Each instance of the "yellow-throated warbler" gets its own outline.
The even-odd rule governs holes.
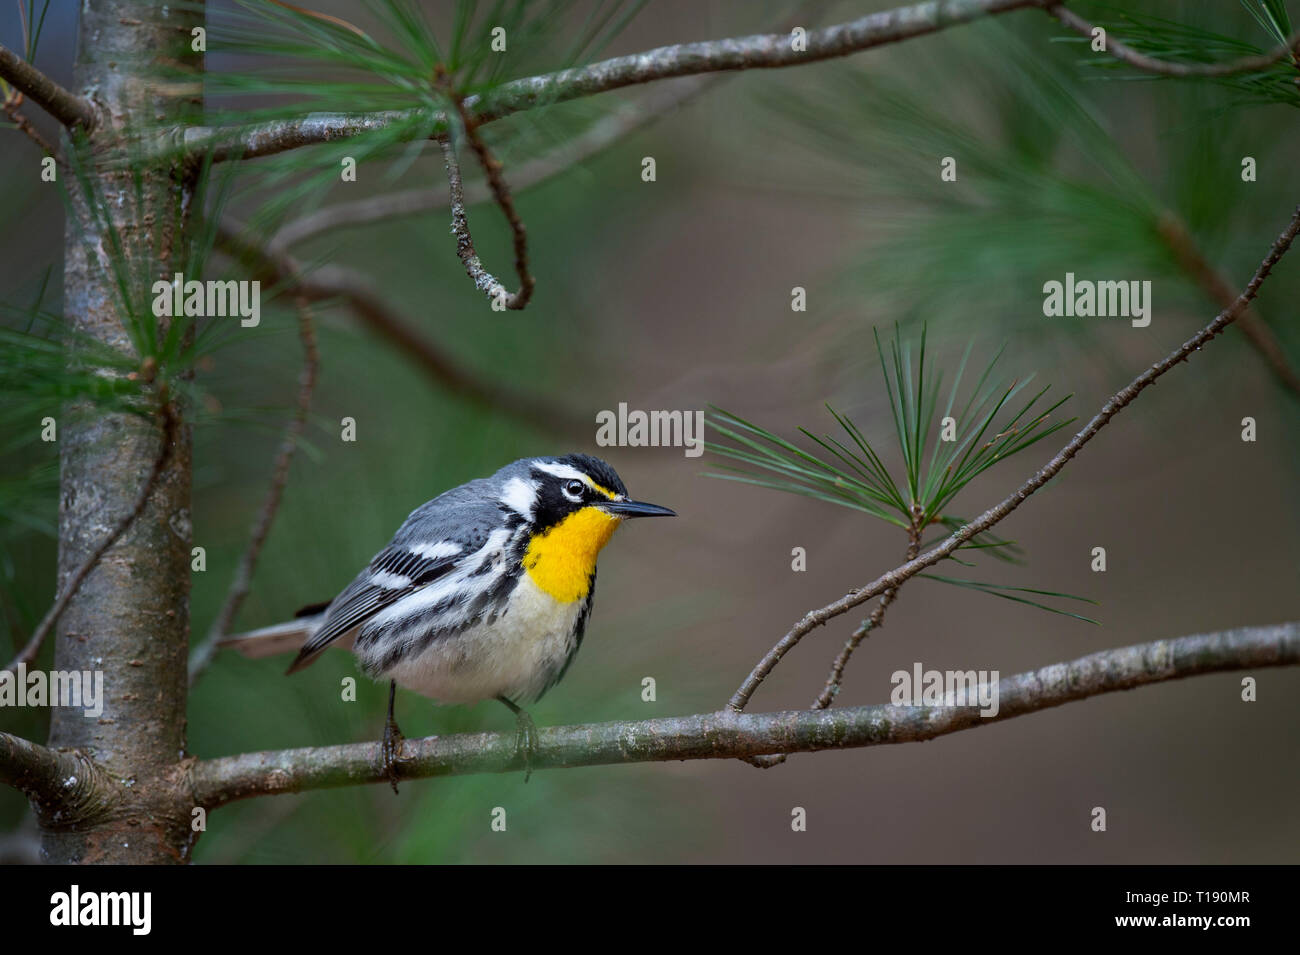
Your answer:
[[[562,678],[580,645],[593,602],[597,555],[625,517],[676,516],[666,507],[630,500],[623,482],[608,463],[583,453],[560,457],[525,458],[508,465],[490,477],[474,480],[446,492],[413,511],[390,542],[332,602],[306,609],[296,621],[233,638],[229,643],[256,657],[282,648],[285,640],[307,639],[287,672],[293,673],[312,663],[330,644],[349,642],[367,675],[390,681],[388,713],[382,749],[383,763],[396,791],[395,765],[402,737],[393,717],[394,688],[401,686],[443,703],[468,703],[497,698],[516,714],[519,753],[527,770],[536,730],[521,703],[535,701]]]

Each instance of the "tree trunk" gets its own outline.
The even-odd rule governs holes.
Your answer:
[[[88,577],[61,618],[55,652],[56,670],[103,672],[104,711],[96,720],[69,706],[52,708],[50,746],[77,749],[92,762],[85,764],[103,786],[98,793],[51,812],[37,805],[45,857],[52,862],[182,862],[188,859],[193,837],[190,806],[179,785],[185,746],[186,664],[189,636],[191,436],[178,408],[169,457],[144,511]],[[132,174],[108,165],[130,126],[177,121],[199,93],[156,81],[155,71],[165,62],[193,67],[201,80],[202,54],[191,52],[191,28],[202,24],[202,16],[173,4],[135,0],[89,0],[81,8],[75,89],[98,104],[102,117],[92,136],[95,166],[86,171],[94,196],[121,236],[131,275],[149,277],[135,293],[147,308],[149,284],[180,269],[192,189],[191,172],[161,164],[144,169],[139,203]],[[131,507],[154,466],[165,433],[155,418],[68,406],[61,429],[60,587]],[[86,217],[87,201],[69,169],[62,170],[65,187],[75,196],[66,229],[65,311],[75,330],[133,356],[135,351],[125,329],[121,302],[102,251],[110,247]],[[69,778],[67,788],[76,791],[90,781]]]

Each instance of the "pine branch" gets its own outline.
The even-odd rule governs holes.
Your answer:
[[[1103,694],[1208,673],[1300,664],[1300,622],[1288,623],[1170,639],[1106,651],[999,680],[997,716],[981,717],[978,706],[918,706],[875,705],[834,710],[793,711],[751,715],[728,710],[675,718],[540,728],[533,770],[658,761],[757,757],[765,754],[807,752],[922,741]],[[378,742],[237,755],[200,761],[190,768],[189,781],[196,804],[212,809],[245,798],[390,781],[381,764]],[[401,780],[517,770],[514,732],[439,736],[404,741],[396,772]]]
[[[95,127],[97,120],[97,111],[91,102],[76,95],[61,86],[6,47],[0,44],[0,77],[43,109],[66,127],[82,126],[87,132]]]
[[[1186,225],[1174,213],[1167,213],[1157,222],[1157,230],[1175,255],[1183,269],[1220,308],[1230,307],[1234,299],[1234,292],[1224,277],[1203,255]],[[1281,343],[1272,329],[1253,308],[1248,308],[1237,319],[1236,325],[1268,365],[1279,382],[1300,396],[1300,374],[1292,366]]]
[[[1149,57],[1107,35],[1104,44],[1105,52],[1117,59],[1142,71],[1166,76],[1184,78],[1217,78],[1264,70],[1288,57],[1295,57],[1300,38],[1300,30],[1287,37],[1285,42],[1271,52],[1222,63],[1181,63]],[[1055,3],[1046,9],[1067,27],[1091,39],[1095,26],[1061,4]]]
[[[1055,476],[1109,421],[1154,382],[1218,335],[1244,312],[1273,268],[1290,247],[1300,228],[1300,207],[1297,207],[1288,226],[1279,236],[1240,296],[1207,326],[1164,359],[1153,365],[1109,399],[1083,430],[1079,432],[1041,469],[1003,501],[957,531],[932,549],[832,603],[805,615],[760,661],[733,695],[727,706],[739,713],[766,677],[789,651],[814,629],[870,599],[897,587],[913,576],[952,554],[963,544],[997,524]]]
[[[718,73],[685,78],[679,83],[652,91],[621,109],[604,117],[546,154],[519,165],[511,174],[512,189],[516,192],[544,182],[595,155],[634,132],[652,124],[729,78],[729,74]],[[292,221],[280,228],[273,238],[272,245],[287,249],[332,230],[417,215],[448,208],[449,197],[428,189],[419,188],[338,203]],[[827,4],[818,0],[808,0],[776,27],[779,32],[790,32],[794,27],[816,22]],[[464,205],[472,206],[494,198],[487,182],[473,182],[463,188]]]
[[[594,123],[589,129],[544,155],[519,165],[511,175],[512,187],[516,192],[541,183],[591,157],[632,132],[656,121],[668,112],[695,97],[720,77],[710,76],[675,85],[667,95],[650,96]],[[275,246],[289,248],[332,230],[438,211],[449,207],[449,195],[425,188],[383,194],[332,205],[287,223],[274,235]],[[493,199],[486,182],[472,182],[463,188],[464,205],[471,206]]]
[[[1045,8],[1049,0],[929,0],[806,33],[806,49],[795,50],[789,32],[672,45],[557,72],[507,82],[484,96],[468,96],[464,104],[479,125],[522,111],[664,79],[728,71],[783,68],[832,59],[935,32],[985,16],[1027,8]],[[319,143],[336,141],[379,129],[398,121],[424,119],[431,139],[447,132],[446,116],[430,110],[395,111],[348,114],[317,114],[240,128],[190,127],[170,137],[194,157],[212,151],[215,161],[256,158]]]

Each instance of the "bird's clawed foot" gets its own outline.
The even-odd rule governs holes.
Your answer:
[[[401,757],[401,745],[405,737],[396,723],[393,711],[395,691],[395,683],[390,683],[389,706],[381,746],[381,760],[382,768],[390,783],[395,794],[399,794],[397,764]]]
[[[538,731],[535,723],[529,714],[525,710],[504,697],[499,697],[502,703],[508,706],[516,716],[516,759],[522,763],[525,773],[525,784],[530,779],[532,767],[532,761],[538,747]]]

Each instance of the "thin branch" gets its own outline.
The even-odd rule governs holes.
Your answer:
[[[1229,307],[1236,295],[1221,273],[1204,257],[1187,227],[1177,216],[1170,213],[1161,217],[1157,224],[1157,230],[1175,254],[1183,268],[1219,307]],[[1300,396],[1300,374],[1292,367],[1280,342],[1275,334],[1253,308],[1248,308],[1238,317],[1236,324],[1272,370],[1277,380],[1296,394]]]
[[[1147,56],[1111,37],[1107,31],[1104,50],[1118,60],[1143,71],[1166,76],[1186,78],[1199,77],[1222,77],[1264,70],[1289,56],[1294,58],[1300,39],[1300,30],[1287,37],[1285,43],[1268,53],[1246,57],[1222,63],[1186,63],[1163,60]],[[1065,25],[1086,37],[1092,37],[1095,26],[1058,2],[1048,7],[1048,11]]]
[[[570,436],[590,431],[586,421],[538,396],[520,393],[489,383],[463,369],[456,360],[409,325],[362,274],[343,267],[327,266],[305,273],[295,259],[283,251],[253,242],[237,227],[225,223],[218,228],[217,245],[268,281],[305,296],[311,302],[342,300],[362,323],[395,346],[404,356],[418,364],[438,385],[477,405],[528,424],[546,433]]]
[[[535,280],[529,271],[526,229],[515,208],[510,190],[503,177],[501,164],[491,153],[477,131],[475,118],[466,110],[463,99],[454,91],[447,92],[459,116],[466,140],[478,159],[493,199],[502,211],[511,230],[515,270],[520,283],[519,292],[509,293],[503,284],[484,268],[476,251],[469,228],[462,181],[453,136],[449,134],[440,140],[449,186],[449,199],[452,216],[452,232],[456,238],[457,253],[473,283],[491,299],[512,310],[525,309],[535,287]]]
[[[1300,229],[1300,206],[1239,297],[1202,330],[1165,358],[1153,365],[1108,400],[1083,430],[1079,432],[1040,470],[1003,501],[957,531],[927,552],[828,605],[807,614],[763,657],[727,703],[736,713],[742,710],[763,680],[787,653],[806,635],[829,620],[900,584],[921,571],[939,562],[975,536],[993,527],[1051,479],[1116,415],[1144,390],[1219,334],[1245,311],[1274,266],[1288,250]]]
[[[594,63],[586,66],[510,81],[483,96],[468,96],[464,104],[478,123],[493,121],[518,112],[663,79],[728,71],[789,67],[836,58],[943,30],[978,18],[1026,8],[1044,8],[1050,0],[931,0],[869,15],[853,21],[807,32],[805,49],[795,50],[789,32],[672,45]],[[212,151],[215,161],[255,158],[309,145],[347,138],[407,120],[421,119],[433,139],[447,132],[446,115],[423,109],[349,114],[314,114],[298,119],[231,128],[193,127],[173,133],[172,139],[193,156]]]
[[[864,639],[882,625],[885,613],[896,598],[900,588],[891,588],[884,592],[872,612],[852,633],[834,660],[822,690],[810,706],[811,710],[823,710],[832,706],[841,688],[844,672],[852,655]],[[919,504],[913,503],[912,508],[913,519],[908,528],[909,545],[905,553],[905,561],[914,560],[919,550],[922,531],[918,524],[921,517]],[[758,768],[767,769],[783,764],[787,758],[786,754],[771,754],[743,760]]]
[[[512,189],[517,192],[539,184],[595,155],[619,140],[655,122],[729,78],[733,74],[715,73],[685,78],[681,82],[654,89],[618,110],[599,119],[585,130],[544,155],[521,164],[511,175]],[[292,221],[280,228],[272,239],[273,246],[287,249],[334,229],[417,215],[448,208],[449,197],[431,190],[420,188],[338,203]],[[819,19],[828,3],[823,0],[806,0],[775,29],[789,33],[796,26],[805,26]],[[486,182],[473,182],[464,187],[464,205],[472,206],[491,199],[492,195]]]
[[[140,489],[131,509],[114,527],[95,549],[70,576],[63,590],[36,628],[27,643],[13,660],[0,673],[15,671],[19,664],[31,664],[36,658],[44,641],[84,582],[101,560],[143,512],[171,456],[177,422],[174,408],[164,396],[159,414],[162,420],[159,449],[146,480]]]
[[[35,127],[21,111],[22,94],[12,92],[4,100],[0,106],[17,129],[38,145],[39,148],[49,156],[58,159],[58,153],[56,149]]]
[[[731,758],[861,747],[927,740],[958,731],[1024,715],[1093,696],[1206,673],[1300,664],[1300,623],[1292,622],[1152,642],[1106,651],[999,680],[997,715],[982,718],[978,706],[917,706],[876,705],[834,710],[782,712],[752,715],[729,710],[683,717],[541,728],[532,770],[655,761]],[[190,780],[196,804],[210,809],[244,798],[390,781],[381,763],[379,743],[356,744],[253,753],[200,761],[191,768]],[[462,734],[405,741],[396,769],[399,780],[517,770],[514,732],[491,734]]]
[[[261,510],[251,530],[248,543],[237,568],[225,601],[205,639],[192,656],[189,667],[189,681],[191,688],[215,656],[220,641],[227,635],[240,608],[250,589],[252,577],[260,554],[280,505],[294,454],[306,427],[319,367],[319,354],[311,309],[305,296],[300,291],[294,300],[298,316],[299,336],[303,350],[303,363],[299,378],[298,398],[294,413],[286,427],[274,460],[271,479]]]
[[[588,129],[545,155],[522,164],[510,176],[515,192],[541,183],[593,156],[625,136],[649,124],[698,95],[724,77],[715,75],[691,79],[649,96],[597,121]],[[272,242],[277,247],[288,248],[335,229],[417,215],[449,208],[449,195],[424,188],[391,193],[335,204],[288,223],[276,233]],[[466,184],[463,191],[464,204],[469,207],[493,198],[486,181]]]
[[[0,77],[29,98],[66,127],[82,126],[88,131],[96,127],[97,111],[90,101],[76,95],[61,86],[6,47],[0,44]]]

